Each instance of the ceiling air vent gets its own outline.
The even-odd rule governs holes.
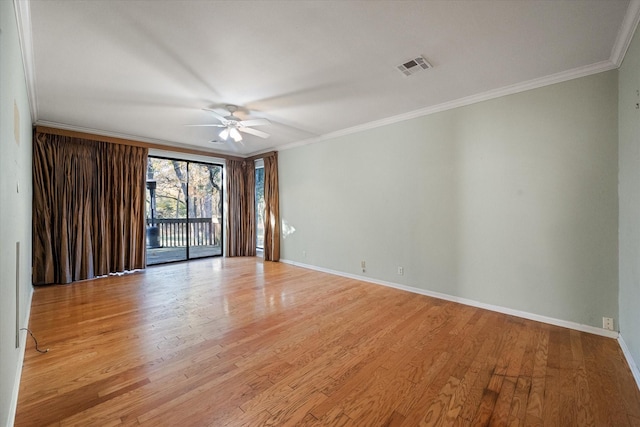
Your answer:
[[[427,62],[426,59],[421,56],[408,60],[408,61],[402,64],[397,66],[398,70],[400,70],[405,76],[409,76],[430,68],[433,66]]]

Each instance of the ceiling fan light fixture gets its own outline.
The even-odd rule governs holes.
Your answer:
[[[272,124],[269,120],[262,118],[243,120],[233,114],[238,110],[236,106],[229,105],[227,107],[230,113],[227,117],[223,116],[214,110],[206,108],[202,109],[209,112],[221,123],[217,124],[209,124],[187,125],[185,126],[204,126],[221,128],[218,137],[220,141],[229,142],[230,137],[237,143],[244,145],[242,133],[250,134],[262,138],[268,138],[270,134],[253,128],[253,126],[262,126]]]
[[[231,128],[229,132],[230,136],[234,139],[235,142],[238,142],[242,140],[242,137],[239,131],[235,128]]]

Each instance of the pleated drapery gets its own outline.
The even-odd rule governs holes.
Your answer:
[[[264,192],[265,204],[264,245],[264,260],[269,261],[279,261],[280,255],[280,231],[278,174],[277,151],[267,156],[263,157],[264,165]]]
[[[145,267],[145,176],[148,149],[120,144],[115,144],[52,134],[36,132],[33,145],[33,284],[66,283]]]
[[[226,160],[226,189],[228,212],[226,216],[226,256],[256,256],[255,200],[255,169],[253,161],[246,161]]]

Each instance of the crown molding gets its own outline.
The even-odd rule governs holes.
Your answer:
[[[545,86],[618,68],[622,63],[627,50],[632,40],[640,19],[640,0],[630,0],[626,13],[617,35],[609,60],[539,78],[432,106],[347,128],[315,137],[251,153],[246,157],[274,150],[282,151],[348,135],[407,120],[473,104]],[[56,123],[38,121],[38,111],[35,68],[30,6],[30,0],[13,0],[16,16],[26,82],[32,122],[36,124],[83,132],[94,133],[128,139],[132,136],[74,127]],[[171,146],[176,144],[172,142],[133,137],[137,140]]]
[[[415,110],[410,112],[371,122],[288,144],[278,147],[278,151],[290,149],[303,146],[322,141],[352,134],[403,121],[481,102],[546,86],[619,68],[622,62],[640,21],[640,0],[631,0],[622,23],[619,29],[611,54],[610,59],[586,66],[573,69],[493,90],[448,102]]]
[[[32,123],[37,122],[38,114],[34,52],[33,45],[30,4],[30,0],[14,0],[14,8],[16,16],[18,35],[22,56],[28,98]]]
[[[637,27],[640,20],[640,0],[631,0],[628,6],[625,16],[618,32],[616,40],[612,49],[610,59],[617,67],[621,66],[622,62],[635,33]]]
[[[516,84],[492,90],[486,92],[431,106],[394,116],[374,121],[300,141],[278,147],[278,151],[290,149],[369,130],[380,127],[465,106],[526,91],[599,73],[612,70],[617,68],[616,64],[609,60],[605,60],[594,64],[569,70]],[[639,3],[640,0],[633,0]]]

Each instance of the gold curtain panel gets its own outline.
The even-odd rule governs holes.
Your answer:
[[[33,284],[66,283],[145,267],[145,176],[148,148],[103,142],[36,131],[33,146]]]
[[[227,222],[227,235],[226,239],[227,249],[227,256],[256,256],[256,248],[255,203],[255,171],[254,160],[242,161],[226,160],[226,193],[228,209]]]
[[[264,187],[265,199],[265,223],[264,228],[265,232],[264,251],[264,261],[279,261],[280,257],[280,228],[278,174],[278,163],[277,151],[272,154],[264,157],[265,181]]]

